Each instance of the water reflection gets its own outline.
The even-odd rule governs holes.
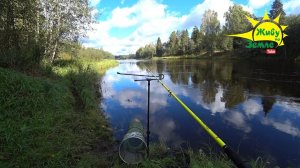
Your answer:
[[[115,137],[120,140],[125,133],[129,123],[134,117],[140,118],[145,124],[147,101],[147,82],[134,82],[135,77],[117,75],[117,72],[147,74],[149,70],[155,73],[164,73],[166,78],[162,81],[173,91],[202,119],[220,136],[230,145],[235,147],[240,144],[240,153],[246,157],[255,158],[263,153],[270,155],[280,166],[299,165],[300,161],[295,158],[300,158],[300,125],[299,121],[300,117],[300,78],[299,65],[279,62],[253,62],[200,60],[176,60],[166,61],[121,61],[119,66],[108,71],[102,81],[102,91],[104,98],[102,106],[105,110],[115,130]],[[160,84],[154,81],[151,85],[151,104],[150,108],[151,116],[150,120],[151,126],[151,140],[165,142],[172,147],[184,142],[188,142],[192,148],[201,148],[201,144],[210,142],[209,138],[197,124],[184,110],[179,104],[172,99]]]
[[[247,122],[247,118],[243,115],[244,114],[238,111],[230,111],[224,115],[224,119],[227,121],[236,128],[246,133],[249,133],[251,131],[251,127],[250,126]]]
[[[267,114],[271,111],[273,105],[276,101],[277,100],[273,97],[264,97],[262,98],[262,102],[263,110],[266,118]]]
[[[252,99],[249,99],[245,101],[242,106],[243,106],[243,110],[244,110],[246,115],[249,117],[254,116],[252,115],[257,115],[258,113],[262,111],[263,108],[261,104],[256,101]]]
[[[293,125],[290,120],[286,119],[288,120],[280,121],[274,121],[274,119],[262,119],[261,123],[265,125],[270,125],[277,129],[278,130],[283,132],[287,134],[289,134],[293,136],[297,136],[300,137],[300,133],[299,129],[294,126]]]

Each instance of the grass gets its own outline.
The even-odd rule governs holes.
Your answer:
[[[168,148],[165,144],[159,143],[151,143],[150,146],[150,157],[145,159],[144,161],[137,165],[128,165],[124,163],[118,158],[116,156],[115,161],[114,168],[128,168],[132,167],[141,168],[163,168],[167,167],[174,168],[213,168],[217,167],[224,168],[229,168],[234,167],[233,163],[229,159],[223,155],[219,155],[214,153],[208,154],[201,151],[195,152],[190,149],[185,149],[180,148],[172,149]]]
[[[150,157],[145,159],[144,161],[139,164],[133,165],[128,165],[121,161],[119,157],[115,153],[114,159],[114,163],[113,168],[217,168],[231,168],[235,167],[233,163],[225,154],[217,152],[210,146],[204,147],[208,151],[204,152],[203,150],[195,151],[188,147],[184,149],[180,147],[171,149],[166,146],[166,144],[160,143],[150,143]],[[270,167],[265,160],[260,157],[259,156],[256,160],[252,160],[245,163],[249,168],[265,168]]]
[[[116,61],[108,60],[99,62],[77,61],[58,61],[53,68],[48,68],[43,75],[31,76],[9,69],[0,68],[0,112],[0,167],[107,167],[112,164],[108,161],[109,153],[105,153],[112,144],[112,134],[105,118],[99,111],[99,93],[96,92],[100,87],[96,84],[100,76],[108,68],[117,64]]]

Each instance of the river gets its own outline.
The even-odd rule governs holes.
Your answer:
[[[133,118],[139,118],[146,127],[147,97],[147,82],[134,82],[134,79],[144,79],[140,77],[136,77],[117,75],[117,72],[144,74],[149,74],[148,69],[155,73],[162,73],[166,76],[162,81],[189,107],[222,139],[235,150],[246,160],[254,160],[259,156],[269,161],[271,165],[278,165],[283,167],[292,166],[300,166],[300,64],[268,60],[246,61],[234,60],[209,60],[183,59],[181,60],[145,60],[141,61],[133,60],[120,61],[118,66],[107,71],[101,82],[103,97],[101,104],[113,128],[115,140],[121,140],[127,130],[128,125]],[[150,142],[163,142],[171,147],[175,147],[186,142],[194,150],[209,148],[218,149],[215,143],[204,131],[168,93],[158,82],[152,80],[151,85],[150,118]]]

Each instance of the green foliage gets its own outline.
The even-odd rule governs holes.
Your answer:
[[[234,34],[248,31],[251,26],[249,22],[247,22],[247,20],[246,16],[251,17],[251,15],[249,12],[245,11],[241,5],[234,4],[234,5],[229,7],[229,9],[224,15],[224,16],[226,20],[225,25],[225,31],[226,29],[227,33],[231,33]]]
[[[192,151],[190,151],[190,156],[192,156],[191,160],[191,164],[190,167],[193,168],[203,168],[201,167],[210,168],[216,168],[214,167],[223,168],[230,168],[234,166],[232,162],[226,157],[224,155],[208,154],[207,154],[203,152],[196,153]]]
[[[205,12],[203,19],[201,27],[201,31],[196,27],[194,27],[191,37],[189,37],[189,33],[187,29],[180,31],[174,31],[170,34],[168,42],[166,42],[161,45],[161,40],[162,39],[158,38],[156,46],[156,51],[158,57],[164,55],[168,56],[177,55],[198,54],[204,49],[211,54],[213,52],[218,49],[225,50],[230,50],[232,41],[226,38],[225,39],[217,37],[221,35],[220,23],[217,18],[217,12],[209,10]],[[139,48],[136,52],[136,58],[150,58],[153,56],[152,51],[152,45],[147,45],[144,47]],[[217,42],[222,42],[220,43]]]
[[[159,143],[150,144],[150,156],[143,161],[139,164],[135,165],[130,165],[126,164],[120,160],[118,156],[115,157],[113,168],[129,168],[133,167],[140,168],[159,168],[172,167],[177,168],[181,167],[200,168],[230,168],[235,167],[232,161],[224,154],[211,151],[207,153],[201,150],[197,151],[193,151],[192,149],[181,149],[183,148],[172,149],[168,148],[165,144]],[[266,161],[259,157],[257,160],[246,163],[248,167],[255,168],[262,168],[267,167]]]
[[[179,51],[178,54],[181,55],[187,54],[189,50],[189,37],[188,30],[183,30],[181,33],[180,38],[180,42],[181,42],[179,47]]]
[[[224,15],[224,16],[226,20],[224,28],[224,34],[236,34],[249,31],[251,27],[251,25],[247,20],[246,16],[251,17],[251,14],[248,12],[243,10],[242,6],[238,5],[235,4],[235,5],[229,7],[229,9]],[[235,49],[241,48],[245,48],[244,47],[246,43],[244,39],[238,38],[230,38],[233,40],[233,44],[228,44],[230,45]],[[231,48],[230,46],[229,49]]]
[[[233,43],[234,39],[232,37],[228,37],[226,32],[223,29],[222,31],[217,38],[218,43],[217,44],[217,48],[224,51],[229,51],[233,49]]]
[[[156,55],[160,57],[162,56],[164,51],[163,52],[163,47],[160,37],[158,37],[156,45]]]
[[[59,51],[71,42],[78,42],[78,39],[84,35],[91,21],[90,9],[89,9],[87,1],[77,0],[70,1],[64,0],[53,1],[39,0],[24,0],[20,1],[2,0],[0,4],[0,51],[1,57],[0,62],[0,66],[26,69],[29,68],[34,68],[44,59],[52,63],[57,58]]]
[[[140,59],[143,58],[152,58],[154,55],[156,51],[156,49],[154,45],[150,44],[151,45],[147,45],[144,47],[139,48],[136,53],[136,58]]]
[[[194,151],[191,149],[185,149],[180,148],[174,149],[167,148],[166,144],[158,143],[150,144],[150,156],[143,161],[139,164],[135,165],[130,165],[125,163],[119,159],[119,156],[115,155],[113,168],[129,168],[133,167],[140,168],[162,168],[169,167],[180,168],[184,167],[197,168],[214,168],[218,167],[223,168],[231,168],[235,167],[233,163],[226,155],[222,153],[218,153],[211,151],[206,153],[200,149],[199,151]],[[266,161],[259,157],[258,159],[252,160],[248,163],[246,163],[248,167],[253,168],[263,168],[267,167]]]
[[[4,0],[0,2],[0,51],[1,57],[0,62],[0,66],[7,67],[19,67],[23,65],[25,66],[34,65],[41,60],[40,56],[41,50],[40,52],[41,47],[38,46],[36,34],[35,35],[36,27],[36,18],[37,2],[33,0],[16,1]]]
[[[202,31],[199,31],[198,27],[195,26],[193,29],[193,30],[191,37],[192,41],[193,39],[194,44],[194,48],[193,52],[194,51],[193,53],[200,53],[201,49],[202,51],[203,39],[204,35]]]
[[[99,80],[99,75],[109,66],[116,65],[116,61],[111,60],[107,61],[94,63],[73,61],[64,61],[56,62],[54,67],[47,69],[48,77],[35,77],[29,76],[10,70],[0,68],[0,76],[1,80],[0,85],[0,112],[0,133],[1,135],[0,140],[1,144],[0,151],[0,167],[74,167],[78,166],[87,167],[109,167],[110,163],[107,160],[107,156],[100,154],[104,151],[96,151],[100,148],[104,149],[111,145],[111,140],[112,136],[107,124],[105,117],[99,112],[97,95],[95,91],[99,89],[95,83]]]
[[[200,29],[196,26],[193,28],[190,38],[187,30],[177,31],[173,31],[170,35],[168,41],[163,43],[161,48],[161,41],[158,42],[159,46],[158,48],[163,50],[163,54],[161,54],[161,50],[157,50],[158,56],[168,56],[169,59],[173,56],[180,56],[177,58],[186,58],[188,54],[192,58],[200,55],[205,58],[212,55],[217,56],[221,53],[228,56],[237,55],[241,55],[248,58],[255,58],[255,56],[265,56],[264,51],[256,49],[246,49],[247,42],[246,39],[229,37],[226,35],[247,32],[253,27],[247,20],[246,16],[259,20],[261,20],[243,9],[242,5],[234,5],[229,7],[228,11],[224,15],[226,20],[225,24],[221,29],[220,24],[217,18],[217,12],[208,9],[203,15],[202,22]],[[270,11],[270,18],[274,18],[280,13],[282,14],[280,24],[284,24],[288,26],[285,32],[288,36],[288,37],[284,39],[284,46],[276,48],[276,58],[299,60],[300,56],[299,55],[299,40],[300,24],[299,15],[294,15],[286,16],[281,4],[280,0],[275,0]],[[136,53],[137,58],[149,58],[152,56],[145,56],[143,46]]]
[[[175,31],[173,31],[170,36],[169,39],[169,43],[168,41],[169,45],[168,44],[169,48],[169,54],[172,55],[176,55],[177,53],[178,45],[176,44],[178,44],[177,40],[178,42],[177,36]]]
[[[283,5],[280,0],[275,0],[272,5],[272,7],[270,11],[269,17],[271,18],[269,19],[275,19],[280,13],[281,15],[281,23],[283,23],[285,19],[285,15],[286,15],[283,9]]]
[[[74,141],[75,137],[67,124],[67,120],[71,120],[73,116],[68,116],[72,110],[72,105],[74,101],[71,93],[66,86],[67,84],[63,82],[54,82],[50,80],[45,80],[38,78],[30,77],[16,72],[12,72],[4,69],[0,69],[0,75],[2,80],[0,88],[1,90],[1,97],[0,101],[1,105],[1,118],[6,120],[1,120],[0,124],[1,126],[1,162],[4,163],[10,167],[17,167],[21,166],[30,167],[37,167],[61,165],[66,166],[68,162],[73,162],[72,158],[66,158],[65,156],[73,152],[76,153],[75,145],[80,145]],[[69,128],[64,128],[65,125]]]
[[[106,51],[102,50],[104,49],[87,48],[81,48],[78,53],[78,57],[79,59],[90,60],[99,61],[103,59],[111,59],[115,57],[110,53]]]
[[[205,36],[204,37],[205,48],[210,54],[214,52],[216,50],[217,42],[217,35],[219,34],[220,30],[220,23],[217,18],[217,12],[216,12],[212,10],[208,10],[204,12],[202,20],[201,28],[204,33]]]
[[[283,49],[286,51],[282,51],[282,54],[284,58],[286,53],[288,58],[294,59],[300,56],[300,48],[297,46],[300,46],[300,39],[299,41],[300,33],[300,14],[296,15],[286,16],[286,22],[288,26],[285,32],[285,33],[289,36],[284,39],[285,46],[284,44]]]

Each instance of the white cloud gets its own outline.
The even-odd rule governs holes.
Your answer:
[[[252,129],[251,128],[246,121],[246,119],[244,115],[240,112],[236,111],[230,111],[229,113],[225,113],[225,117],[224,115],[225,120],[226,120],[232,125],[238,129],[243,131],[247,133],[251,132]]]
[[[254,13],[254,11],[253,7],[251,7],[247,5],[240,4],[243,8],[243,10],[248,11],[250,13]]]
[[[100,3],[101,0],[90,0],[88,1],[90,6],[95,6]]]
[[[296,114],[296,115],[300,116],[300,103],[290,101],[286,101],[278,100],[280,101],[275,101],[277,102],[273,105],[276,106],[281,107],[283,112],[287,112]]]
[[[243,110],[245,111],[246,115],[248,115],[249,116],[258,114],[259,112],[263,110],[263,109],[262,105],[254,100],[251,99],[246,101],[243,104]]]
[[[258,9],[263,7],[264,6],[271,1],[269,0],[249,0],[248,5],[249,6],[254,9]]]
[[[223,97],[223,89],[220,85],[218,88],[218,90],[215,96],[215,101],[210,104],[209,106],[211,110],[212,114],[213,115],[218,112],[223,113],[221,112],[225,112],[226,108],[225,107],[225,102],[221,101]]]
[[[229,8],[233,4],[233,0],[224,0],[220,6],[220,0],[205,0],[194,7],[187,15],[179,16],[176,12],[168,10],[168,6],[157,0],[141,0],[129,7],[117,7],[111,11],[111,13],[108,18],[92,25],[94,29],[88,32],[87,38],[83,40],[83,45],[87,47],[102,48],[116,55],[135,53],[138,48],[150,43],[155,43],[159,36],[163,42],[167,41],[171,32],[178,30],[187,29],[191,30],[192,27],[196,26],[200,26],[203,13],[206,9],[211,9],[217,12],[221,25],[224,25],[225,21],[224,14]],[[114,28],[118,28],[121,32],[123,28],[133,29],[133,31],[124,37],[117,37],[109,32]],[[252,11],[254,10],[250,7],[243,6],[247,10]],[[95,4],[101,1],[91,0]]]
[[[273,119],[264,119],[260,122],[262,122],[262,124],[266,125],[270,125],[274,127],[276,129],[287,134],[289,134],[293,136],[297,136],[300,137],[300,131],[297,127],[293,126],[291,122],[288,120],[286,120],[283,122],[274,121]]]
[[[177,29],[177,25],[180,18],[173,16],[166,11],[166,5],[157,2],[152,0],[143,0],[130,7],[118,7],[113,10],[110,17],[107,20],[101,21],[92,25],[93,29],[87,34],[87,38],[83,44],[88,47],[102,48],[115,54],[123,54],[134,53],[139,47],[144,45],[148,43],[155,42],[157,37],[161,37],[163,41],[166,41],[171,31]],[[138,27],[130,34],[126,37],[122,38],[118,38],[110,35],[109,31],[113,28],[128,28],[133,27]]]
[[[216,11],[218,14],[218,20],[220,21],[221,25],[224,25],[225,21],[224,14],[229,8],[229,7],[233,5],[233,2],[230,0],[224,0],[221,2],[218,0],[204,0],[204,2],[199,4],[194,8],[191,11],[189,15],[183,17],[184,21],[182,26],[185,28],[192,26],[200,26],[203,13],[207,10],[210,9]]]
[[[119,102],[122,107],[127,108],[140,108],[144,109],[144,108],[146,101],[144,99],[140,99],[145,95],[139,90],[134,90],[129,89],[121,91],[116,95]]]
[[[176,133],[176,124],[174,120],[170,118],[163,118],[160,116],[153,116],[151,120],[151,133],[155,134],[153,135],[158,135],[160,142],[165,143],[167,142],[168,144],[177,145],[181,144],[183,141],[181,137],[177,134]],[[161,122],[156,122],[159,121]]]
[[[136,6],[129,8],[122,8],[118,7],[113,10],[112,12],[112,16],[110,20],[107,22],[109,23],[111,27],[119,27],[124,28],[132,26],[137,24],[137,17],[135,17],[136,11]]]
[[[92,8],[91,13],[92,18],[96,18],[99,13],[99,10],[97,9],[93,9]]]
[[[300,1],[298,0],[292,0],[288,1],[284,3],[283,2],[283,7],[287,14],[299,14],[300,12]]]

